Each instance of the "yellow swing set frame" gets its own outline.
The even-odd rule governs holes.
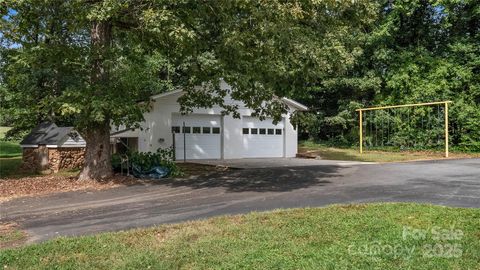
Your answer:
[[[411,107],[425,106],[438,105],[444,105],[444,110],[445,118],[444,116],[445,134],[445,157],[449,157],[449,135],[448,128],[449,124],[448,111],[448,105],[453,101],[442,101],[438,102],[423,103],[411,104],[397,105],[389,106],[373,107],[357,109],[356,111],[359,112],[359,140],[360,146],[359,150],[360,154],[363,154],[363,112],[368,111],[388,109],[398,108]]]

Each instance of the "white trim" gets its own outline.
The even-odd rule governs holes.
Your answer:
[[[77,145],[44,145],[48,148],[84,148],[87,146],[84,144],[81,144]],[[21,148],[35,148],[39,147],[39,145],[20,145]]]
[[[60,146],[56,145],[46,145],[47,148],[57,148]]]
[[[180,89],[176,89],[178,90],[175,90],[159,94],[151,96],[151,99],[155,99],[153,100],[160,98],[175,94],[182,92],[184,91]]]
[[[286,131],[287,121],[286,117],[282,117],[283,126],[282,130],[283,142],[283,153],[282,157],[285,158],[286,158],[286,143],[287,139],[286,136]]]
[[[221,133],[221,137],[220,146],[221,154],[220,159],[223,160],[224,160],[225,152],[225,146],[224,148],[225,143],[224,120],[225,116],[223,115],[222,114],[220,119]]]
[[[81,144],[77,145],[46,145],[47,148],[84,148],[87,146],[84,144]]]
[[[37,145],[28,145],[24,144],[26,145],[20,145],[21,148],[35,148],[39,146]]]
[[[283,101],[286,103],[291,105],[291,106],[295,107],[301,111],[307,111],[308,109],[308,107],[300,103],[288,98],[283,97],[282,100]]]
[[[140,129],[138,128],[129,128],[131,129],[127,129],[119,131],[113,132],[110,134],[110,138],[136,138],[140,137]]]
[[[86,146],[86,144],[80,144],[78,145],[63,145],[52,147],[50,148],[85,148]]]

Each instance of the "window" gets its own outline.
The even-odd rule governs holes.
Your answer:
[[[249,134],[249,128],[243,128],[243,134]]]
[[[282,129],[276,129],[275,132],[276,135],[282,135]]]
[[[258,134],[258,129],[256,128],[251,128],[251,134]]]
[[[184,127],[183,128],[183,133],[190,133],[191,132],[191,128],[186,126]]]
[[[180,127],[178,126],[172,126],[172,133],[180,133]]]
[[[212,129],[212,133],[215,134],[220,134],[220,128],[218,127],[213,127]]]
[[[266,129],[264,128],[260,128],[259,130],[259,134],[264,135],[266,134]]]
[[[211,132],[211,128],[209,127],[204,127],[202,128],[203,130],[203,134],[210,134]]]
[[[201,128],[199,127],[193,127],[192,129],[193,133],[201,133]]]
[[[274,135],[274,129],[268,129],[268,134],[270,135]]]

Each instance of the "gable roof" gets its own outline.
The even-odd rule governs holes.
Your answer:
[[[307,111],[308,109],[308,107],[298,102],[288,98],[283,97],[283,98],[280,99],[286,104],[300,111]],[[178,90],[175,90],[151,96],[151,99],[157,99],[175,94],[184,92],[184,91],[180,89],[176,89]]]
[[[47,122],[43,122],[33,129],[20,143],[20,145],[27,145],[31,146],[44,145],[57,145],[63,142],[70,133],[74,131],[73,127],[59,127],[54,123]]]
[[[183,90],[179,89],[175,90],[174,90],[158,94],[151,96],[151,99],[156,99],[168,96],[179,93],[183,92]]]
[[[295,108],[300,111],[307,111],[308,109],[308,107],[298,102],[288,98],[284,97],[281,100],[288,105]]]

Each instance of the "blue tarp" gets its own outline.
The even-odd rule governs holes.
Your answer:
[[[160,179],[166,177],[170,172],[171,171],[167,168],[159,166],[156,166],[148,170],[143,170],[138,166],[134,164],[132,164],[132,173],[135,177],[140,178]]]

